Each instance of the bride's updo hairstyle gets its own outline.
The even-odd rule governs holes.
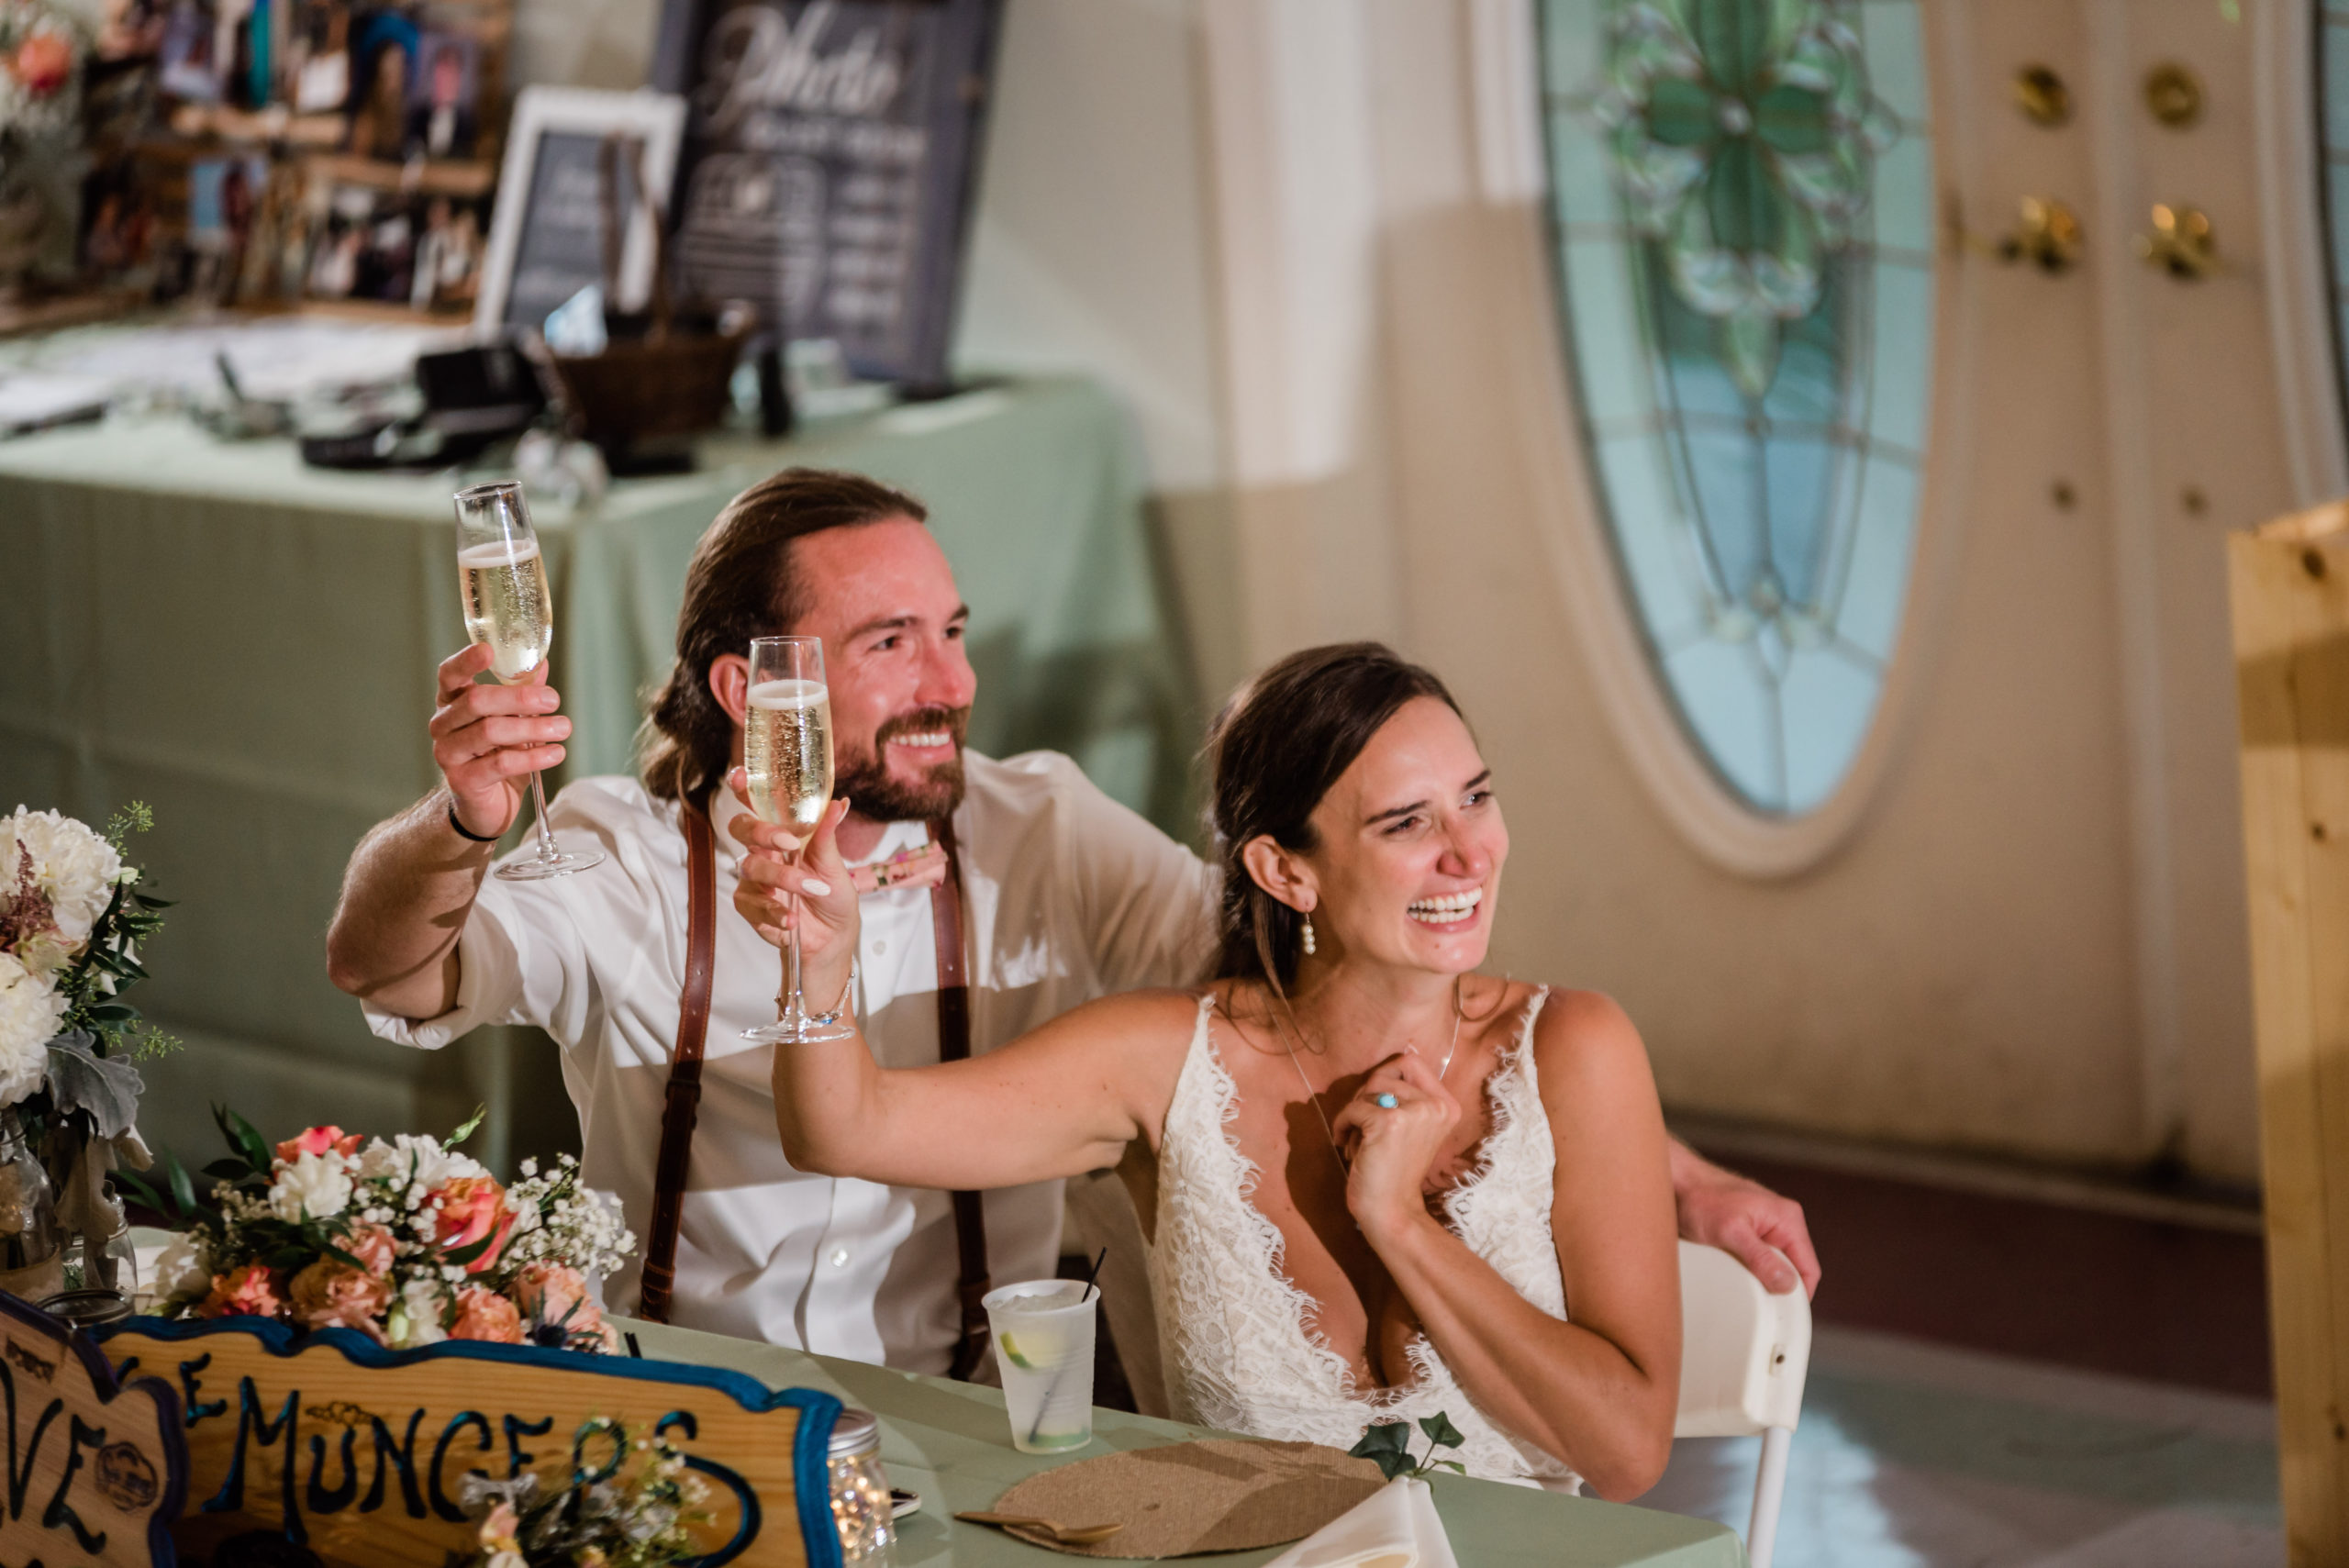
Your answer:
[[[1379,643],[1364,641],[1312,648],[1286,657],[1236,692],[1211,727],[1205,751],[1211,788],[1210,828],[1221,874],[1216,978],[1261,979],[1284,1004],[1298,966],[1302,916],[1256,884],[1242,860],[1245,845],[1263,835],[1292,852],[1310,851],[1318,840],[1308,819],[1320,801],[1386,721],[1413,698],[1433,697],[1458,713],[1458,706],[1440,678]]]

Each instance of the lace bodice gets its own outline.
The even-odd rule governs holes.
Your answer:
[[[1572,1472],[1554,1458],[1499,1429],[1473,1402],[1424,1337],[1408,1347],[1415,1379],[1395,1389],[1359,1390],[1348,1362],[1307,1325],[1312,1301],[1284,1274],[1281,1232],[1249,1200],[1261,1176],[1226,1129],[1236,1109],[1236,1088],[1211,1040],[1212,997],[1204,997],[1162,1136],[1151,1273],[1172,1413],[1181,1419],[1262,1437],[1350,1448],[1374,1419],[1419,1419],[1444,1410],[1467,1439],[1457,1456],[1475,1475],[1573,1483]],[[1565,1301],[1550,1225],[1554,1152],[1531,1047],[1534,1023],[1548,993],[1531,997],[1515,1040],[1485,1085],[1492,1123],[1475,1172],[1441,1204],[1447,1225],[1527,1300],[1564,1320]]]

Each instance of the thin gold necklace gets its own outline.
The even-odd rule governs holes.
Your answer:
[[[1297,1043],[1286,1046],[1289,1060],[1308,1094],[1308,1097],[1325,1131],[1325,1138],[1341,1173],[1350,1173],[1350,1168],[1336,1143],[1332,1125],[1322,1105],[1320,1092],[1315,1089],[1298,1060]],[[1456,976],[1454,995],[1454,1024],[1448,1048],[1439,1070],[1439,1083],[1443,1081],[1456,1051],[1460,1029],[1464,1012],[1462,992],[1464,982]],[[1302,1029],[1296,1027],[1292,1016],[1290,1030],[1302,1044]]]

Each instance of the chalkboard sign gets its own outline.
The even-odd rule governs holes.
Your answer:
[[[673,250],[682,292],[706,300],[744,299],[759,306],[764,324],[795,339],[833,339],[859,375],[924,386],[943,384],[1002,0],[668,0],[654,76],[660,86],[686,94],[689,109]]]
[[[685,110],[682,101],[673,95],[533,87],[520,95],[509,134],[474,322],[486,334],[507,328],[540,328],[548,314],[588,284],[604,283],[603,148],[615,135],[642,145],[646,175],[656,191],[663,189],[674,169]],[[652,284],[655,220],[641,200],[632,159],[622,155],[616,161],[616,189],[623,239],[614,308],[640,308]]]

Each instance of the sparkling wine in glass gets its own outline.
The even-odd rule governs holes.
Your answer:
[[[833,740],[820,639],[777,637],[754,639],[751,645],[745,737],[745,767],[750,800],[760,819],[784,827],[802,850],[830,803],[833,784]],[[745,1032],[744,1038],[766,1043],[845,1039],[853,1031],[832,1015],[808,1015],[802,996],[800,932],[795,919],[787,936],[778,1022]]]
[[[493,650],[491,672],[501,684],[513,684],[527,678],[543,663],[551,646],[553,628],[551,600],[539,541],[532,528],[519,483],[499,482],[469,487],[454,495],[464,619],[469,639]],[[501,863],[494,873],[506,880],[536,880],[564,875],[599,864],[606,857],[597,850],[562,851],[550,825],[540,775],[530,773],[539,854]]]

